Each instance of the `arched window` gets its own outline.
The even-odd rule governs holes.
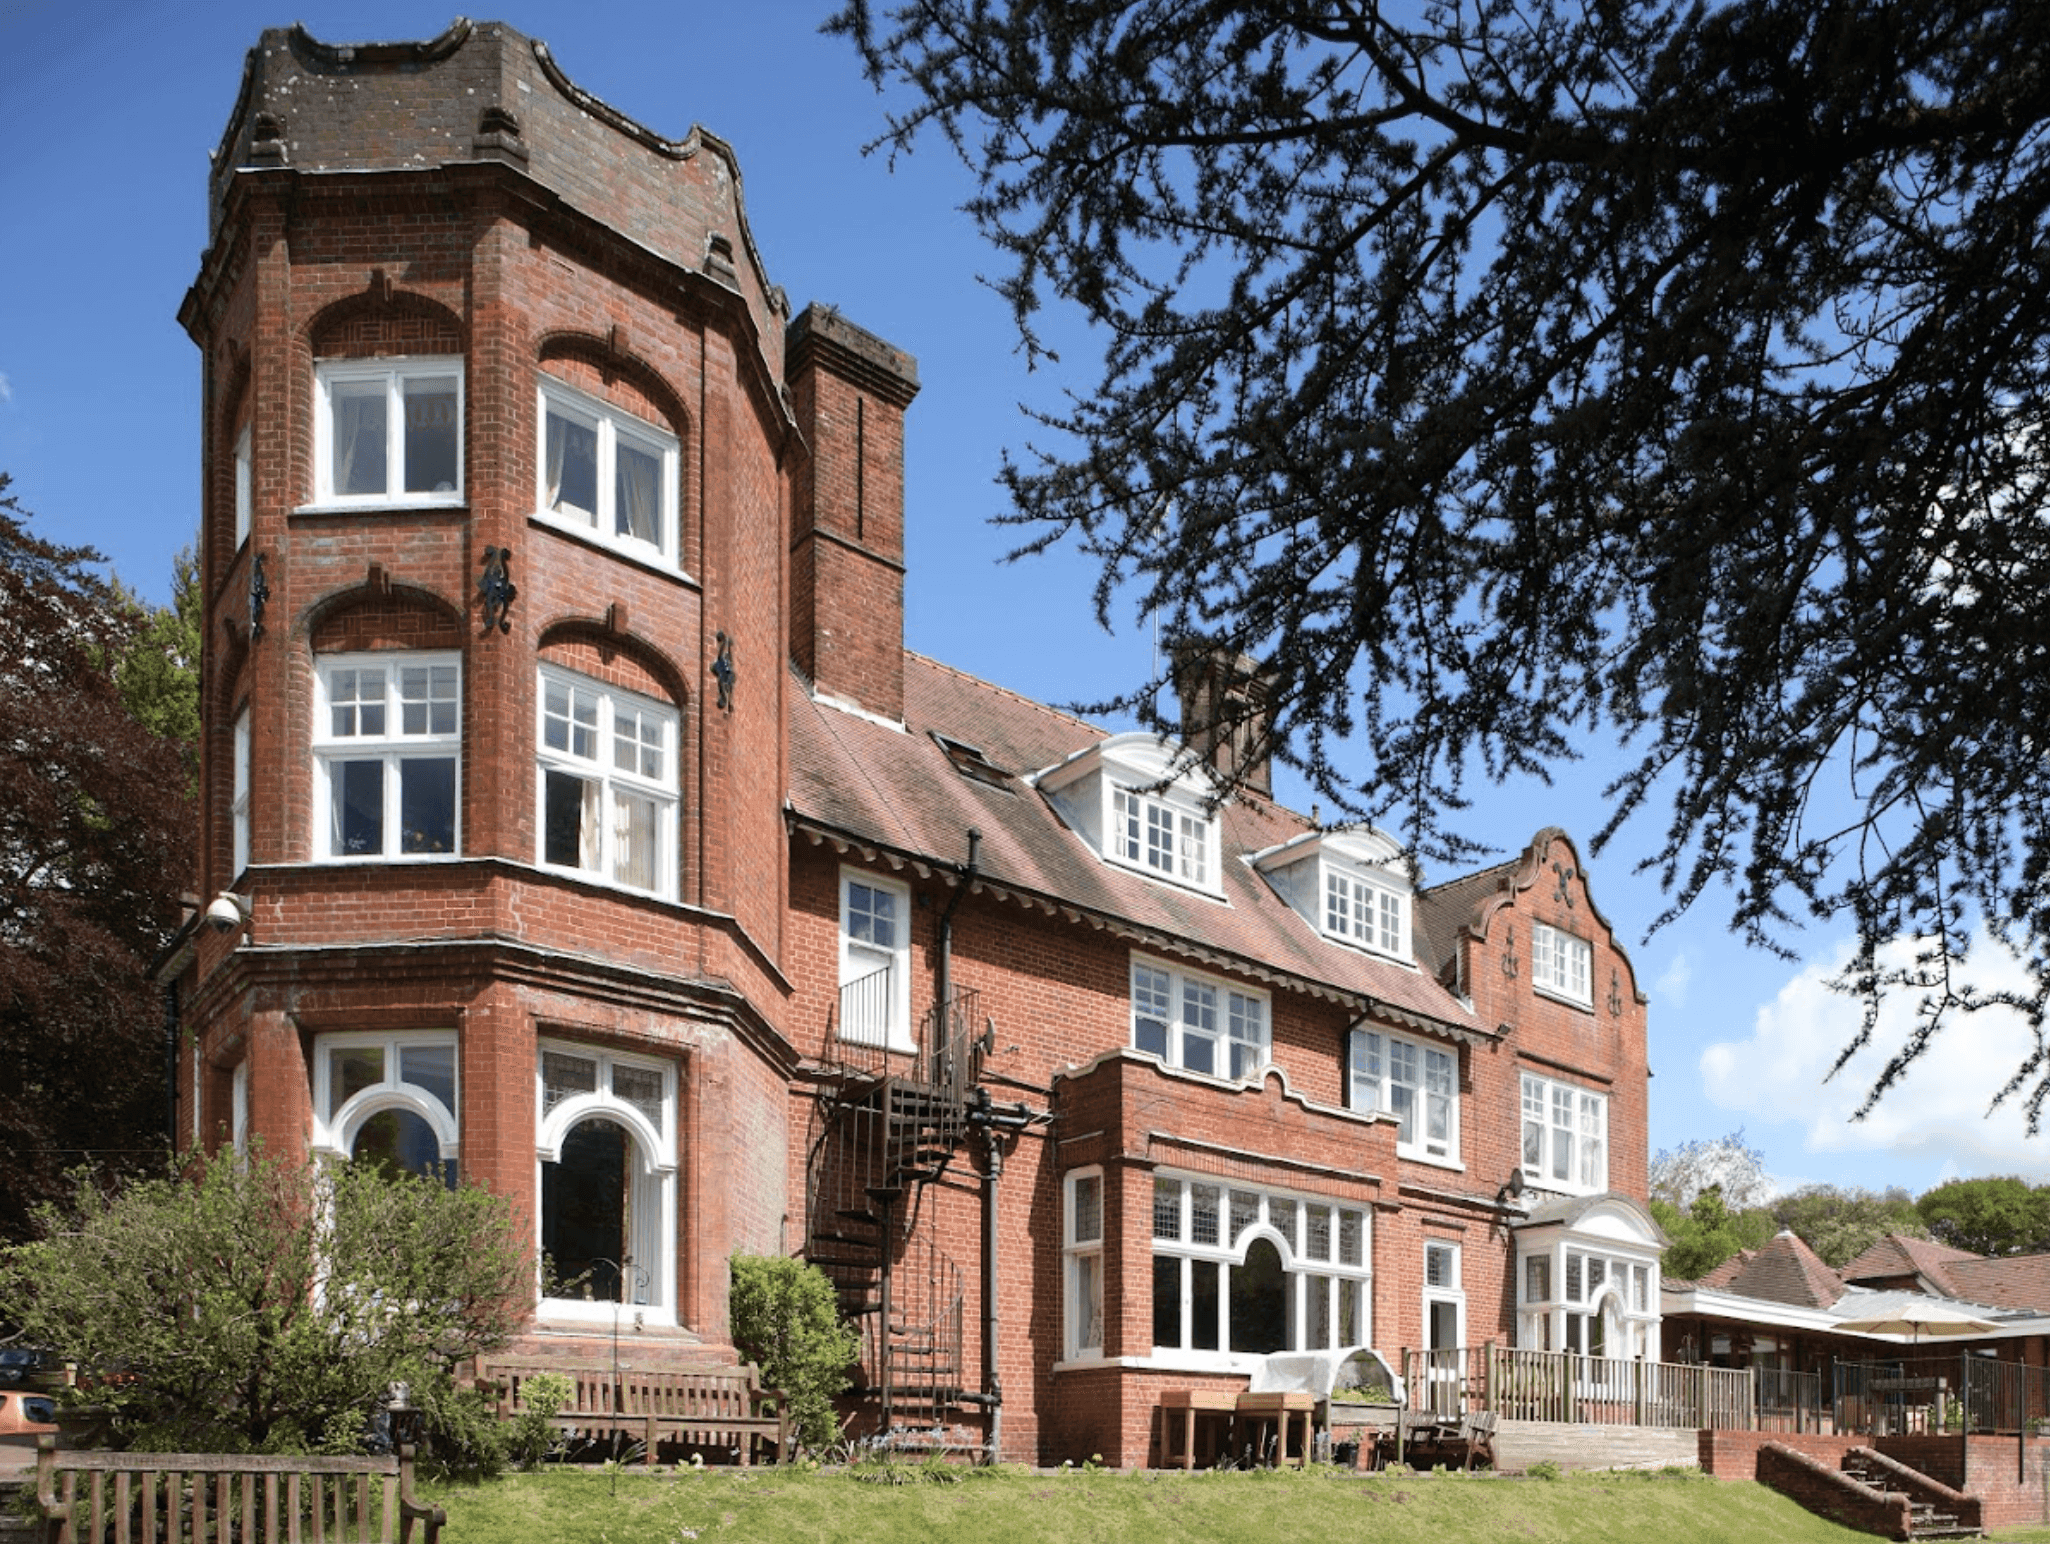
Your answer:
[[[1152,1208],[1152,1355],[1192,1367],[1242,1370],[1234,1356],[1355,1347],[1371,1341],[1371,1223],[1364,1205],[1227,1183],[1214,1177],[1155,1173]]]
[[[603,1319],[624,1303],[655,1323],[675,1322],[673,1261],[676,1253],[676,1071],[672,1063],[562,1043],[543,1042],[538,1056],[540,1249],[545,1258],[543,1313],[554,1318]]]
[[[315,1113],[313,1151],[332,1157],[372,1160],[389,1170],[439,1176],[452,1186],[456,1181],[459,1161],[456,1039],[452,1032],[344,1032],[317,1036],[314,1045],[313,1086]]]
[[[1270,1238],[1257,1237],[1248,1245],[1243,1263],[1232,1267],[1230,1274],[1230,1304],[1231,1350],[1236,1353],[1264,1354],[1289,1349],[1288,1282],[1279,1248]]]

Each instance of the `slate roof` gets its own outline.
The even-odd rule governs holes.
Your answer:
[[[1436,975],[1437,961],[1450,958],[1458,909],[1499,888],[1502,880],[1474,887],[1494,870],[1424,892],[1417,910],[1420,960],[1414,969],[1330,941],[1279,897],[1242,858],[1315,828],[1306,818],[1258,796],[1236,797],[1222,809],[1222,901],[1106,863],[1024,778],[1108,737],[1107,731],[907,650],[903,728],[793,692],[790,810],[798,827],[948,869],[965,860],[969,827],[981,831],[977,877],[986,888],[1117,927],[1144,944],[1350,1001],[1368,997],[1389,1016],[1464,1037],[1494,1035]],[[995,772],[995,783],[963,772],[933,735],[974,746]]]
[[[1516,858],[1424,891],[1417,906],[1415,948],[1430,970],[1442,979],[1451,967],[1457,954],[1459,933],[1483,900],[1509,888],[1522,859]]]

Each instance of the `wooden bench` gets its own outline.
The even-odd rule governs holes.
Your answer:
[[[752,1465],[757,1441],[767,1444],[770,1456],[779,1458],[785,1453],[790,1433],[786,1394],[762,1387],[754,1364],[684,1371],[594,1368],[584,1363],[543,1359],[480,1358],[477,1384],[494,1390],[500,1415],[507,1418],[524,1411],[523,1388],[530,1379],[552,1373],[571,1380],[572,1398],[551,1418],[554,1428],[583,1437],[607,1438],[616,1435],[644,1443],[644,1462],[653,1465],[660,1441],[731,1450],[743,1466]]]
[[[427,1544],[436,1544],[447,1517],[442,1508],[420,1504],[413,1495],[413,1448],[380,1457],[292,1457],[57,1450],[53,1436],[38,1440],[37,1502],[56,1527],[54,1544],[200,1544],[236,1529],[241,1544],[408,1544],[422,1522]]]
[[[1449,1432],[1440,1441],[1441,1461],[1449,1464],[1458,1460],[1466,1470],[1471,1471],[1476,1457],[1483,1458],[1490,1469],[1495,1465],[1493,1442],[1499,1418],[1496,1412],[1488,1411],[1461,1416],[1456,1432]]]
[[[1470,1471],[1477,1457],[1494,1467],[1493,1441],[1500,1417],[1492,1411],[1456,1416],[1436,1416],[1426,1412],[1402,1411],[1399,1416],[1400,1447],[1393,1431],[1382,1436],[1377,1456],[1380,1467],[1400,1456],[1411,1468],[1458,1464]]]

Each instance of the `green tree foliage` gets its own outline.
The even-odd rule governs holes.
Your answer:
[[[33,1207],[65,1193],[65,1172],[88,1156],[115,1170],[142,1170],[159,1161],[165,1148],[161,998],[147,971],[180,922],[179,895],[190,881],[195,820],[180,746],[136,719],[124,698],[121,662],[135,657],[141,621],[92,567],[101,560],[90,549],[60,547],[40,539],[0,473],[0,1240],[26,1237]]]
[[[362,1432],[392,1383],[405,1382],[429,1405],[448,1396],[454,1363],[505,1345],[530,1302],[531,1276],[509,1204],[486,1190],[381,1173],[374,1165],[291,1164],[259,1157],[245,1164],[226,1152],[181,1172],[131,1181],[110,1198],[93,1184],[80,1186],[72,1209],[44,1208],[38,1215],[42,1238],[0,1251],[0,1316],[101,1380],[127,1434],[151,1448],[208,1451],[305,1451]]]
[[[1670,1241],[1661,1262],[1669,1279],[1696,1280],[1743,1249],[1756,1249],[1769,1240],[1777,1230],[1770,1214],[1762,1209],[1733,1210],[1726,1204],[1720,1187],[1712,1183],[1696,1193],[1685,1208],[1655,1196],[1650,1210]]]
[[[200,728],[200,654],[203,620],[196,544],[187,544],[173,559],[173,601],[170,607],[152,607],[115,580],[113,587],[121,605],[138,620],[137,632],[118,662],[116,673],[123,700],[132,716],[157,736],[182,748],[194,779],[197,775]]]
[[[1795,1232],[1828,1266],[1841,1268],[1889,1233],[1917,1239],[1928,1236],[1911,1195],[1899,1186],[1880,1191],[1816,1183],[1775,1198],[1770,1209],[1777,1225]]]
[[[2050,987],[2050,646],[2050,493],[2041,434],[2050,401],[2050,8],[2032,0],[1890,0],[1890,4],[1656,0],[918,0],[847,0],[829,25],[853,39],[873,80],[905,90],[885,143],[939,133],[980,179],[968,210],[1003,258],[997,281],[1032,352],[1047,302],[1068,302],[1105,343],[1100,375],[1040,418],[1040,441],[1002,471],[1026,550],[1070,540],[1099,562],[1099,615],[1133,601],[1170,647],[1218,644],[1267,662],[1271,747],[1339,811],[1397,819],[1424,856],[1468,853],[1457,827],[1469,776],[1554,773],[1612,736],[1627,756],[1597,848],[1637,809],[1665,806],[1648,860],[1680,908],[1724,884],[1737,926],[1768,948],[1808,916],[1853,921],[1861,947],[1843,979],[1873,1010],[1887,991],[1921,992],[1927,1011],[1870,1091],[1876,1099],[1968,996],[1953,969],[1981,919],[2033,972],[2017,1002],[2040,1028]],[[2032,1126],[2050,1089],[2050,1047],[2039,1044],[2002,1091],[2024,1090]],[[1108,702],[1166,729],[1151,680]],[[1904,935],[1928,941],[1904,966],[1881,946]]]
[[[1984,1255],[2050,1252],[2050,1187],[2036,1187],[2019,1177],[2005,1176],[1950,1181],[1921,1195],[1914,1206],[1930,1236],[1942,1243]]]
[[[821,1451],[837,1441],[841,1432],[832,1401],[849,1385],[848,1370],[860,1352],[857,1331],[841,1322],[833,1285],[814,1265],[793,1258],[736,1254],[731,1261],[730,1325],[736,1350],[758,1365],[765,1386],[781,1388],[788,1395],[794,1430],[804,1447]]]

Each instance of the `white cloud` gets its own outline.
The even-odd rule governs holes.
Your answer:
[[[0,373],[0,403],[12,402],[13,392],[10,380],[5,373]]]
[[[1676,954],[1654,983],[1654,990],[1662,1003],[1677,1009],[1685,1007],[1692,974],[1691,959],[1683,949]]]
[[[1768,1121],[1799,1123],[1807,1151],[1885,1151],[1902,1156],[1924,1156],[1959,1174],[2038,1170],[2050,1154],[2050,1140],[2026,1137],[2020,1100],[2011,1098],[1989,1115],[1988,1102],[2034,1045],[2021,1014],[2003,1008],[1950,1016],[1933,1044],[1862,1122],[1849,1120],[1888,1058],[1901,1046],[1915,1019],[1917,993],[1897,992],[1887,999],[1869,1044],[1826,1084],[1823,1076],[1860,1026],[1861,1004],[1829,989],[1827,983],[1846,956],[1841,950],[1836,959],[1807,967],[1759,1009],[1749,1039],[1709,1045],[1699,1062],[1705,1094],[1714,1104]],[[2025,985],[2024,969],[2010,954],[1983,936],[1975,941],[1967,976],[1982,992]],[[1893,945],[1904,960],[1912,944]]]

